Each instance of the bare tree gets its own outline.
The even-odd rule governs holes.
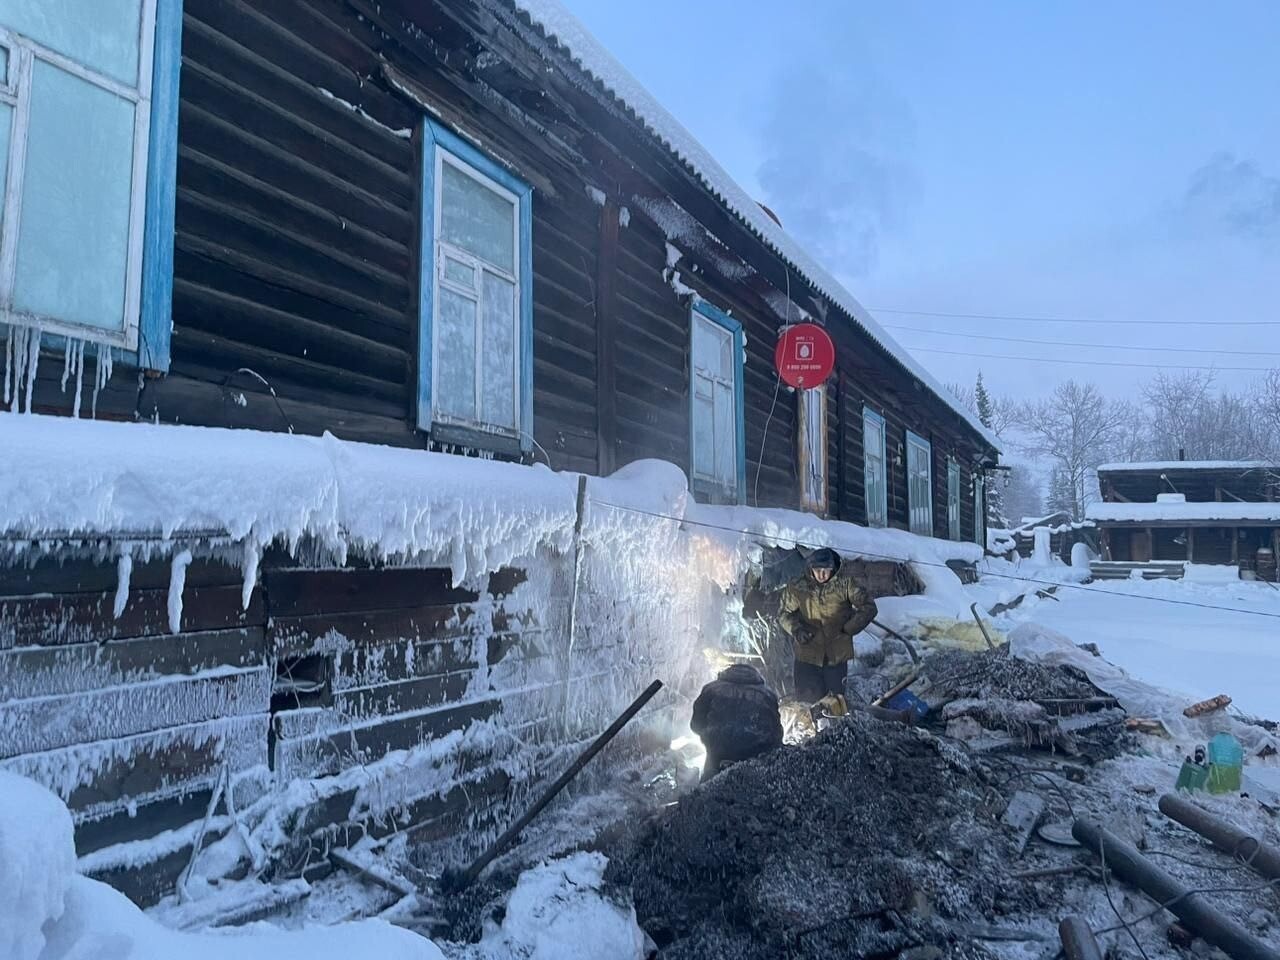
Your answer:
[[[1030,470],[1022,465],[1015,464],[1009,468],[1003,491],[1004,508],[1011,525],[1015,526],[1021,523],[1024,518],[1041,516],[1046,512],[1043,493]]]
[[[974,387],[953,382],[947,384],[947,388],[958,401],[970,412],[979,417],[980,421],[999,438],[1005,439],[1010,430],[1017,425],[1019,418],[1018,405],[1010,398],[989,393],[986,388],[980,371]]]
[[[1048,399],[1023,404],[1020,410],[1020,427],[1025,436],[1024,446],[1028,453],[1044,458],[1057,473],[1061,490],[1060,497],[1068,502],[1073,517],[1081,518],[1087,505],[1097,499],[1096,467],[1115,453],[1116,444],[1134,415],[1133,404],[1108,400],[1094,385],[1068,380],[1058,385]]]
[[[1261,389],[1239,393],[1216,390],[1214,373],[1189,371],[1173,374],[1161,372],[1144,386],[1143,395],[1149,412],[1151,453],[1156,459],[1173,460],[1184,454],[1189,460],[1230,460],[1253,459],[1265,455],[1273,430],[1261,401],[1266,392],[1265,381]]]

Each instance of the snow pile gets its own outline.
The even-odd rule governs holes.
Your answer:
[[[1090,520],[1103,522],[1174,521],[1209,520],[1229,522],[1268,521],[1280,521],[1280,503],[1227,501],[1217,502],[1190,502],[1174,500],[1151,503],[1103,502],[1093,503],[1086,508],[1086,517]]]
[[[0,955],[7,960],[167,960],[221,960],[233,954],[238,960],[269,960],[305,956],[312,960],[348,960],[352,957],[376,956],[383,960],[445,960],[436,945],[412,933],[374,920],[286,932],[259,925],[214,933],[182,934],[160,926],[121,894],[104,884],[76,874],[71,818],[67,808],[53,795],[29,780],[0,771]]]
[[[1213,564],[1185,563],[1184,568],[1184,579],[1194,582],[1211,583],[1229,583],[1240,580],[1239,567],[1235,564]]]
[[[65,418],[0,416],[0,447],[9,455],[0,476],[0,534],[37,538],[71,538],[107,535],[123,540],[169,540],[175,537],[246,543],[245,574],[256,569],[257,551],[274,542],[293,548],[306,536],[341,562],[351,552],[396,562],[428,562],[452,567],[455,583],[463,583],[546,546],[563,549],[574,527],[574,481],[549,469],[344,441],[327,434],[319,438],[215,428],[88,422]]]
[[[0,956],[10,960],[33,960],[40,956],[45,943],[45,927],[62,917],[71,876],[76,868],[72,821],[67,809],[57,798],[34,782],[0,770]]]
[[[615,899],[604,891],[604,874],[608,861],[602,854],[581,852],[561,860],[546,863],[522,873],[508,901],[500,926],[490,924],[480,944],[470,949],[465,956],[478,960],[639,960],[645,956],[645,940],[629,900]]]

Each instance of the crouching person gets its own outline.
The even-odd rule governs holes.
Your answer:
[[[783,738],[778,696],[768,687],[759,671],[749,664],[735,664],[720,672],[716,679],[704,686],[693,705],[691,729],[702,740],[706,753],[701,781],[706,782],[726,766],[761,754],[782,744]]]

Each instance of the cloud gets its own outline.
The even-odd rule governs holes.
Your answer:
[[[916,176],[907,159],[914,143],[914,125],[909,108],[875,76],[864,60],[847,54],[824,56],[816,52],[809,63],[787,67],[772,86],[771,99],[762,114],[763,159],[757,174],[769,206],[778,213],[784,227],[837,274],[853,277],[866,276],[876,264],[881,236],[901,223],[917,192]]]
[[[1213,228],[1234,236],[1250,239],[1280,240],[1280,178],[1266,173],[1253,161],[1239,159],[1231,153],[1223,152],[1215,155],[1205,164],[1193,172],[1182,201],[1182,211],[1195,226]]]

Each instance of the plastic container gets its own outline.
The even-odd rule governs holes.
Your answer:
[[[1238,793],[1242,786],[1243,747],[1231,734],[1221,733],[1211,738],[1208,744],[1208,759],[1209,773],[1206,786],[1209,792],[1217,794]]]
[[[1183,764],[1178,776],[1175,789],[1181,791],[1195,791],[1205,789],[1210,771],[1206,766],[1187,760]]]

